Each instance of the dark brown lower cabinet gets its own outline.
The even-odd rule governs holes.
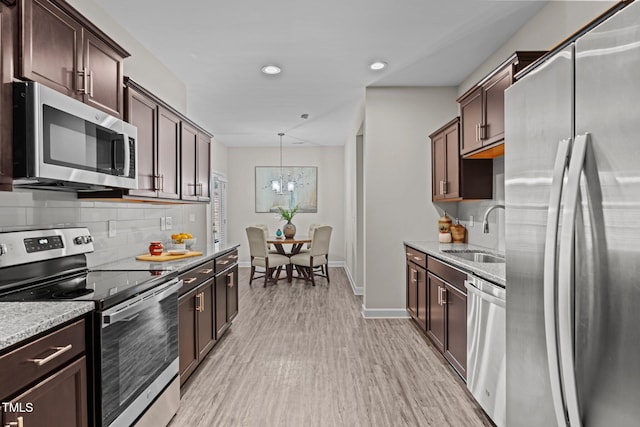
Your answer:
[[[444,282],[432,273],[427,273],[428,304],[427,334],[440,352],[444,352],[445,346],[445,335],[446,331],[445,312],[445,306],[442,300],[442,294],[446,287]]]
[[[230,325],[232,320],[238,314],[238,281],[237,250],[233,250],[191,269],[180,276],[184,283],[178,302],[179,324],[179,361],[180,383],[184,383],[211,350]]]
[[[88,405],[86,341],[87,331],[87,320],[83,319],[56,328],[44,336],[27,341],[16,348],[0,355],[0,403],[0,426],[19,426],[83,427],[91,424]]]
[[[405,250],[407,258],[406,267],[407,281],[406,285],[407,297],[407,311],[412,318],[426,334],[434,345],[450,363],[464,380],[466,376],[466,356],[467,324],[466,305],[467,297],[464,282],[467,276],[465,272],[413,248],[406,246]]]
[[[79,427],[88,425],[87,404],[87,385],[86,358],[83,356],[63,369],[46,378],[22,394],[12,399],[2,407],[11,409],[11,405],[19,409],[14,411],[2,413],[2,425],[19,426],[30,426],[67,427],[75,426]]]
[[[216,341],[214,301],[214,278],[212,277],[202,284],[180,297],[178,305],[179,319],[179,368],[182,384],[186,380],[213,347]]]

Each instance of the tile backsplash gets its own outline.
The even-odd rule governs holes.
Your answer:
[[[0,192],[0,231],[9,231],[40,228],[87,227],[93,236],[95,252],[88,254],[89,267],[141,254],[147,252],[150,240],[158,240],[169,243],[171,233],[188,232],[198,238],[198,245],[206,243],[206,222],[208,205],[196,204],[159,204],[79,200],[75,193],[35,190],[17,190],[13,192]],[[172,230],[161,230],[161,221],[162,217],[172,217]],[[115,228],[115,236],[109,237],[109,221]]]
[[[493,210],[488,217],[489,229],[488,235],[483,233],[482,221],[486,210],[494,204],[505,204],[504,156],[494,159],[493,164],[494,177],[493,200],[459,202],[454,205],[453,203],[441,203],[437,204],[440,213],[446,209],[448,215],[455,221],[457,217],[460,223],[464,225],[467,229],[467,243],[485,247],[505,253],[505,211],[502,209]],[[474,216],[474,224],[470,226],[470,217]]]

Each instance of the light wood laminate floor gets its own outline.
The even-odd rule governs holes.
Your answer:
[[[362,297],[354,296],[344,270],[340,268],[330,268],[332,282],[327,286],[326,279],[319,279],[315,288],[299,279],[287,284],[286,279],[264,289],[262,281],[255,281],[251,288],[248,284],[249,268],[241,268],[239,276],[240,312],[230,329],[183,387],[180,407],[170,427],[225,426],[481,426],[489,425],[462,382],[410,320],[396,319],[365,320],[361,316]]]

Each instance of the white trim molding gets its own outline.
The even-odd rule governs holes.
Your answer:
[[[406,309],[367,309],[363,303],[361,313],[363,318],[368,319],[409,319],[410,317]]]
[[[346,263],[343,263],[343,267],[347,275],[349,281],[351,285],[352,289],[354,295],[360,296],[364,295],[364,287],[360,286],[357,286],[349,269]]]

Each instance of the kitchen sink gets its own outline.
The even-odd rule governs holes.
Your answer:
[[[486,252],[480,251],[475,251],[447,250],[443,250],[442,252],[467,260],[479,263],[505,263],[505,258],[500,256],[494,255]]]

